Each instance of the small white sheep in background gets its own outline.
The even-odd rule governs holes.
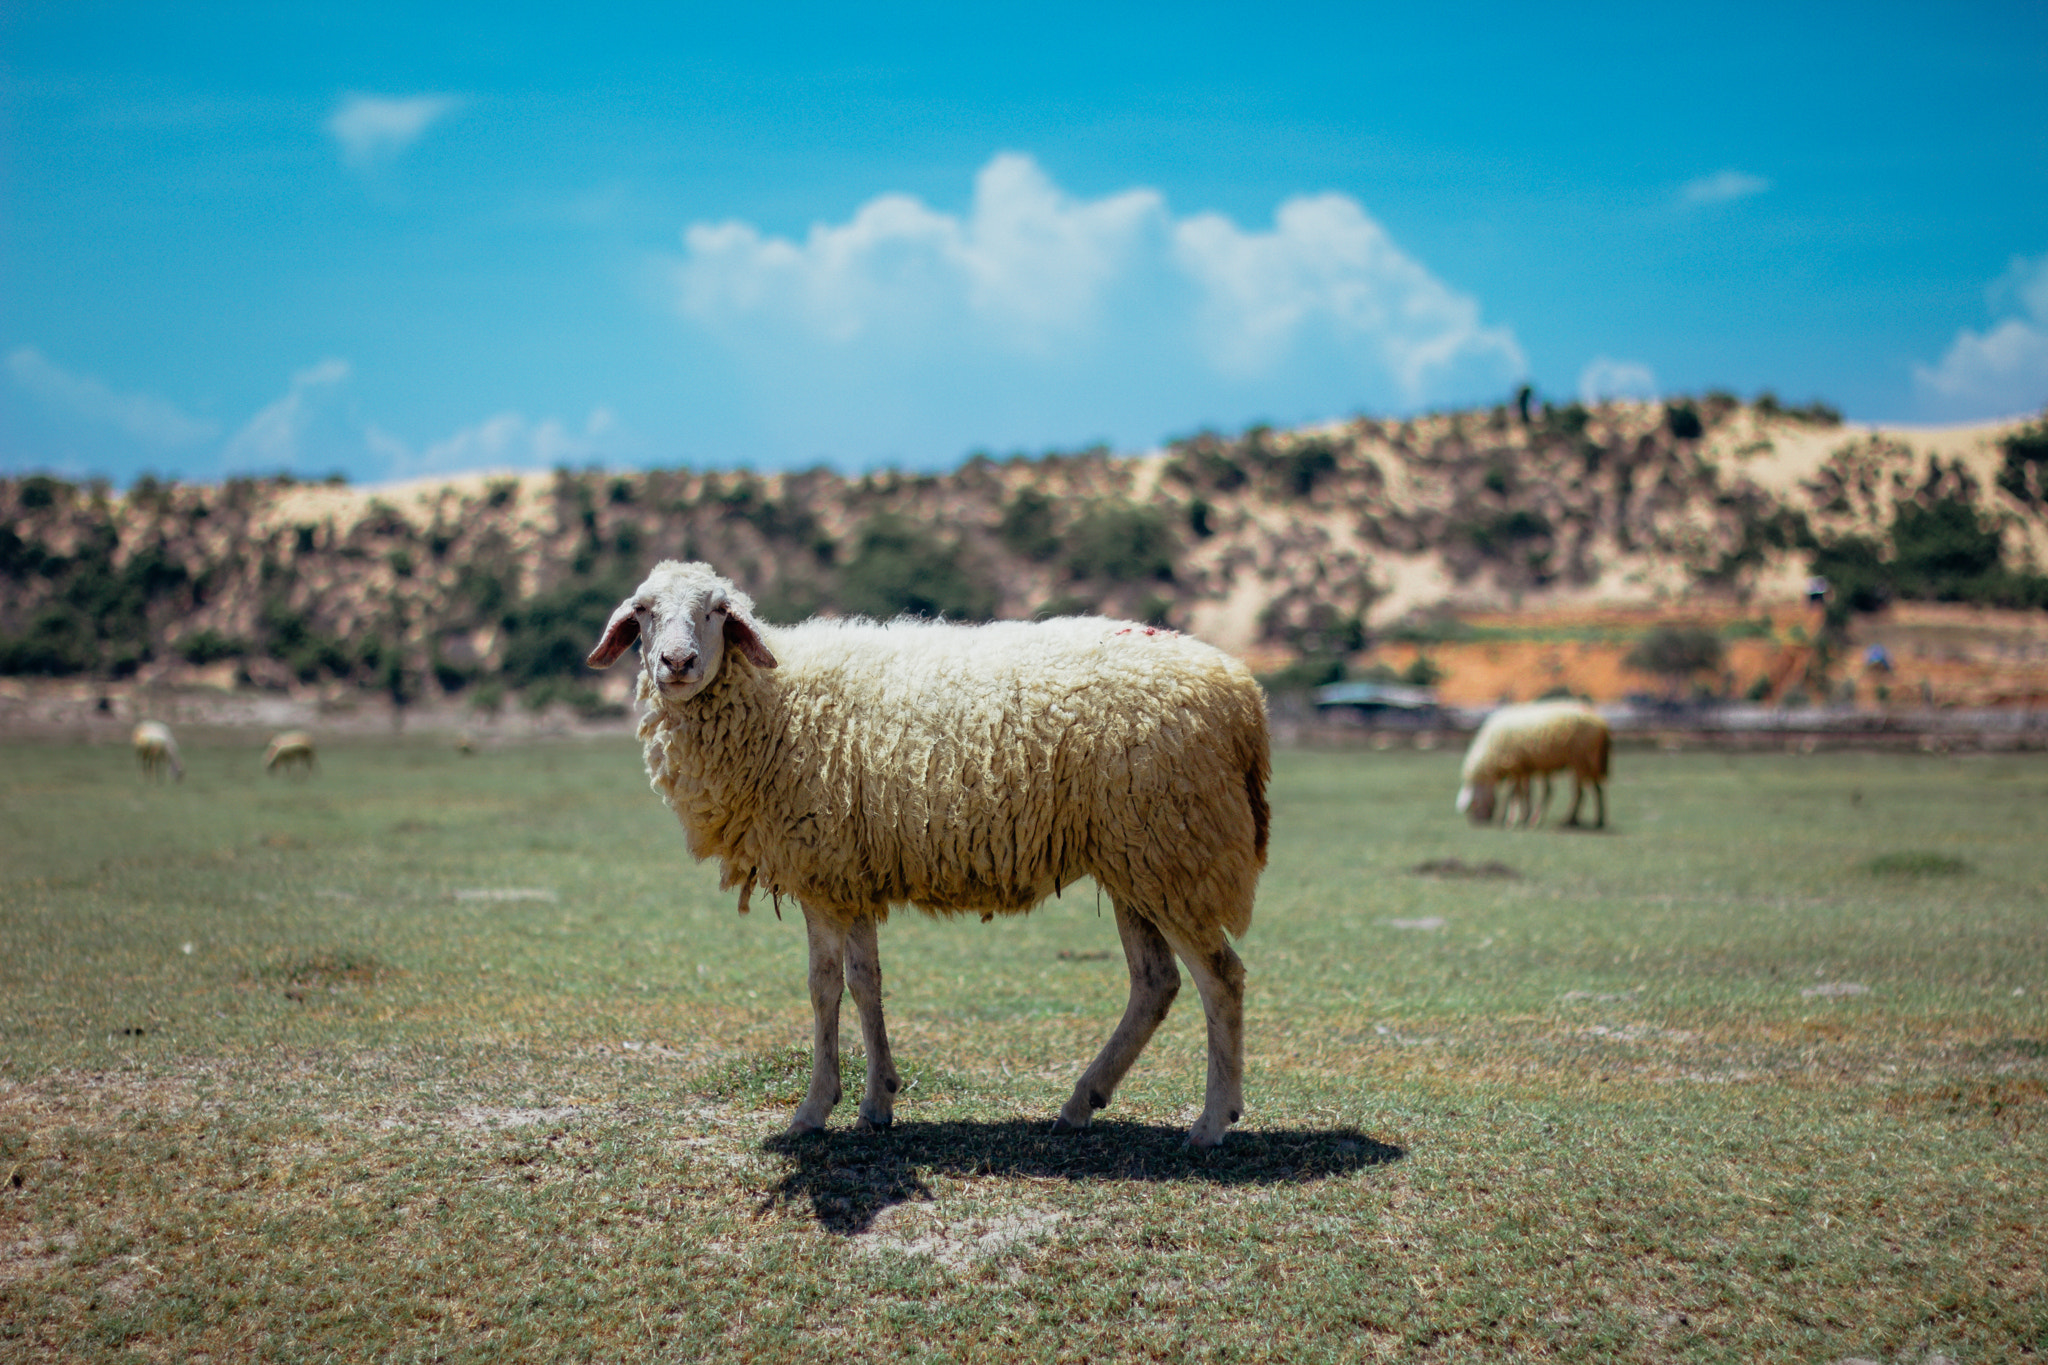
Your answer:
[[[168,726],[157,721],[143,721],[136,726],[132,735],[132,744],[145,776],[160,778],[164,768],[168,767],[175,780],[182,781],[183,767],[175,740]]]
[[[1188,1136],[1195,1145],[1215,1146],[1242,1113],[1243,966],[1226,937],[1246,933],[1267,848],[1269,755],[1264,697],[1243,664],[1176,632],[1094,617],[962,626],[919,621],[817,620],[779,628],[755,620],[751,599],[704,564],[663,561],[613,615],[589,662],[607,668],[638,640],[646,765],[654,788],[678,815],[695,858],[721,860],[721,887],[741,886],[741,911],[756,888],[796,899],[805,913],[814,1017],[814,1072],[790,1131],[820,1129],[839,1098],[838,1017],[843,987],[854,995],[868,1059],[861,1125],[888,1127],[898,1086],[883,1019],[876,926],[903,903],[935,915],[1024,913],[1074,880],[1089,875],[1110,894],[1132,981],[1125,1015],[1062,1107],[1054,1131],[1083,1128],[1108,1101],[1167,1013],[1180,984],[1176,955],[1193,972],[1207,1018],[1208,1061],[1205,1109]]]
[[[1585,787],[1592,786],[1598,810],[1595,827],[1605,826],[1604,783],[1608,775],[1611,740],[1608,724],[1587,706],[1574,701],[1553,701],[1504,706],[1491,713],[1475,735],[1465,757],[1457,808],[1477,824],[1489,824],[1495,812],[1497,784],[1506,783],[1511,788],[1503,816],[1510,827],[1519,822],[1532,826],[1540,822],[1549,805],[1552,773],[1569,768],[1574,776],[1573,801],[1564,825],[1576,827]],[[1543,794],[1540,808],[1531,801],[1531,778],[1542,777]]]
[[[270,740],[264,756],[264,766],[267,772],[289,771],[295,766],[309,774],[316,764],[316,749],[312,737],[306,731],[294,730],[279,733]]]

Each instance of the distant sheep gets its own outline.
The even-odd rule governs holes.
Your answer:
[[[814,620],[784,628],[759,622],[750,599],[705,564],[665,561],[618,607],[588,662],[606,668],[639,641],[645,758],[654,788],[678,815],[694,857],[720,859],[722,887],[741,885],[741,911],[756,888],[798,900],[806,921],[814,1018],[814,1073],[790,1131],[821,1129],[839,1098],[838,1017],[843,984],[855,997],[868,1059],[861,1126],[888,1127],[898,1086],[883,1019],[876,926],[903,903],[937,916],[1021,914],[1080,877],[1091,876],[1111,897],[1132,983],[1124,1017],[1061,1109],[1054,1131],[1081,1129],[1108,1101],[1167,1013],[1180,985],[1176,956],[1193,972],[1209,1031],[1206,1103],[1189,1141],[1212,1147],[1241,1115],[1243,967],[1226,936],[1246,933],[1267,848],[1269,755],[1264,697],[1242,663],[1174,631],[1093,617],[967,626],[916,621]]]
[[[1457,808],[1477,824],[1489,824],[1495,813],[1497,785],[1507,783],[1511,791],[1504,809],[1504,821],[1511,827],[1518,822],[1533,826],[1548,812],[1551,774],[1569,768],[1574,776],[1573,802],[1564,824],[1576,827],[1585,787],[1592,786],[1598,810],[1595,827],[1605,826],[1604,784],[1609,772],[1611,736],[1608,724],[1589,708],[1572,700],[1503,706],[1491,714],[1476,733],[1465,758]],[[1540,809],[1531,802],[1531,780],[1541,776],[1544,792]]]
[[[309,774],[316,765],[316,746],[308,732],[294,730],[279,733],[270,740],[264,756],[264,767],[268,773],[288,772],[295,766]]]
[[[145,776],[161,780],[163,770],[167,767],[175,780],[182,781],[183,769],[176,742],[168,726],[157,721],[143,721],[136,726],[132,735],[132,744]]]

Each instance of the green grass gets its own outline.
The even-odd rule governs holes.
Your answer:
[[[144,785],[121,748],[0,745],[0,1358],[25,1360],[1214,1359],[1920,1360],[2004,1360],[2048,1350],[2048,839],[2048,761],[2031,757],[1620,755],[1605,835],[1471,830],[1452,813],[1456,753],[1280,754],[1273,851],[1249,938],[1247,1118],[1219,1152],[1181,1142],[1201,1098],[1202,1024],[1191,990],[1095,1130],[1058,1140],[1044,1130],[1123,1005],[1115,930],[1085,882],[1025,919],[936,923],[903,911],[882,931],[892,1033],[908,1086],[889,1134],[850,1131],[858,1046],[835,1130],[793,1142],[778,1136],[808,1068],[801,917],[761,899],[744,920],[685,849],[626,742],[539,745],[462,757],[427,744],[330,746],[310,781],[264,778],[257,744],[192,737],[183,785]]]

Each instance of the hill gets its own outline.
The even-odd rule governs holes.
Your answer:
[[[1374,644],[1410,661],[1461,636],[1443,623],[1487,617],[1494,642],[1546,621],[1594,621],[1601,639],[1680,617],[1833,640],[1838,659],[1857,615],[1905,601],[1966,603],[2048,617],[2048,424],[1896,431],[1843,425],[1832,412],[1712,396],[1695,401],[1461,411],[1422,418],[1192,436],[1151,455],[1121,458],[1101,449],[999,460],[979,455],[948,474],[652,470],[462,477],[364,489],[275,478],[189,486],[142,480],[125,494],[37,475],[0,482],[0,674],[327,694],[375,689],[400,702],[459,696],[492,708],[512,693],[596,711],[617,707],[625,679],[594,680],[580,665],[608,611],[658,557],[706,558],[750,590],[769,620],[822,611],[1015,617],[1097,610],[1189,630],[1300,680],[1366,666]],[[1776,622],[1763,608],[1798,602],[1813,572],[1835,583],[1826,620]]]

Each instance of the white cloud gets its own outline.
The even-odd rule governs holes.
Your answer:
[[[579,432],[552,418],[535,422],[516,412],[503,412],[427,446],[416,454],[383,432],[372,432],[386,453],[385,467],[388,475],[405,476],[487,469],[540,468],[593,461],[603,454],[602,439],[616,427],[613,415],[603,407],[592,412]]]
[[[335,140],[346,164],[362,171],[388,163],[409,149],[433,124],[457,108],[460,101],[449,95],[428,95],[397,98],[358,94],[346,96],[322,126]]]
[[[266,469],[290,470],[327,452],[311,449],[314,430],[328,414],[323,399],[349,378],[353,370],[346,360],[330,357],[293,375],[286,394],[257,412],[228,442],[223,452],[223,463],[229,470]],[[332,443],[324,441],[319,444],[331,448]]]
[[[1420,401],[1438,375],[1471,361],[1497,370],[1503,380],[1523,373],[1525,362],[1511,331],[1481,325],[1477,301],[1450,289],[1397,247],[1382,227],[1345,195],[1292,198],[1281,205],[1270,232],[1247,232],[1219,214],[1199,214],[1174,225],[1174,261],[1202,287],[1202,335],[1217,369],[1235,375],[1257,374],[1280,364],[1306,330],[1320,322],[1343,344],[1357,345],[1394,378],[1405,400]]]
[[[764,236],[744,222],[692,225],[683,234],[688,256],[678,272],[683,312],[709,324],[760,313],[799,325],[820,340],[846,344],[892,326],[923,323],[956,307],[1029,347],[1085,324],[1110,280],[1125,266],[1140,237],[1163,215],[1163,203],[1154,191],[1136,190],[1089,203],[1077,202],[1054,186],[1029,157],[1003,153],[977,174],[973,206],[965,219],[933,210],[911,196],[887,193],[866,203],[843,225],[815,224],[803,243]]]
[[[1729,168],[1688,182],[1679,190],[1682,201],[1690,206],[1720,203],[1762,194],[1772,187],[1771,180]]]
[[[1659,391],[1654,372],[1642,363],[1611,358],[1603,355],[1596,357],[1583,368],[1578,381],[1578,395],[1581,401],[1589,405],[1616,398],[1655,398]]]
[[[1523,356],[1510,330],[1482,323],[1478,302],[1444,284],[1399,248],[1357,202],[1338,194],[1289,199],[1266,230],[1248,230],[1213,212],[1176,219],[1157,190],[1139,187],[1091,200],[1068,195],[1028,156],[1005,152],[982,167],[966,214],[952,215],[901,193],[876,196],[841,223],[819,223],[801,240],[770,236],[744,221],[691,225],[674,275],[679,310],[713,337],[752,382],[762,406],[818,403],[820,383],[860,394],[871,413],[974,401],[985,424],[962,441],[1004,439],[991,409],[1068,403],[1081,413],[1080,389],[1089,383],[1121,385],[1123,392],[1086,410],[1101,414],[1138,382],[1179,395],[1179,422],[1188,420],[1188,395],[1226,386],[1251,405],[1286,391],[1288,402],[1323,403],[1322,416],[1375,399],[1411,404],[1500,388],[1524,372]],[[1308,375],[1325,397],[1306,397]]]
[[[2016,306],[2026,316],[2004,318],[1982,333],[1969,328],[1960,328],[1947,351],[1935,366],[1914,365],[1913,382],[1921,406],[1929,415],[1963,420],[2005,417],[2035,410],[2048,403],[2048,256],[2037,260],[2016,259],[2003,277],[1987,291],[1994,308]]]
[[[48,360],[33,347],[21,346],[6,355],[6,371],[15,384],[47,406],[97,426],[110,428],[153,450],[168,451],[197,444],[216,436],[219,425],[209,420],[192,417],[166,401],[144,394],[118,393],[99,378],[72,373]]]

